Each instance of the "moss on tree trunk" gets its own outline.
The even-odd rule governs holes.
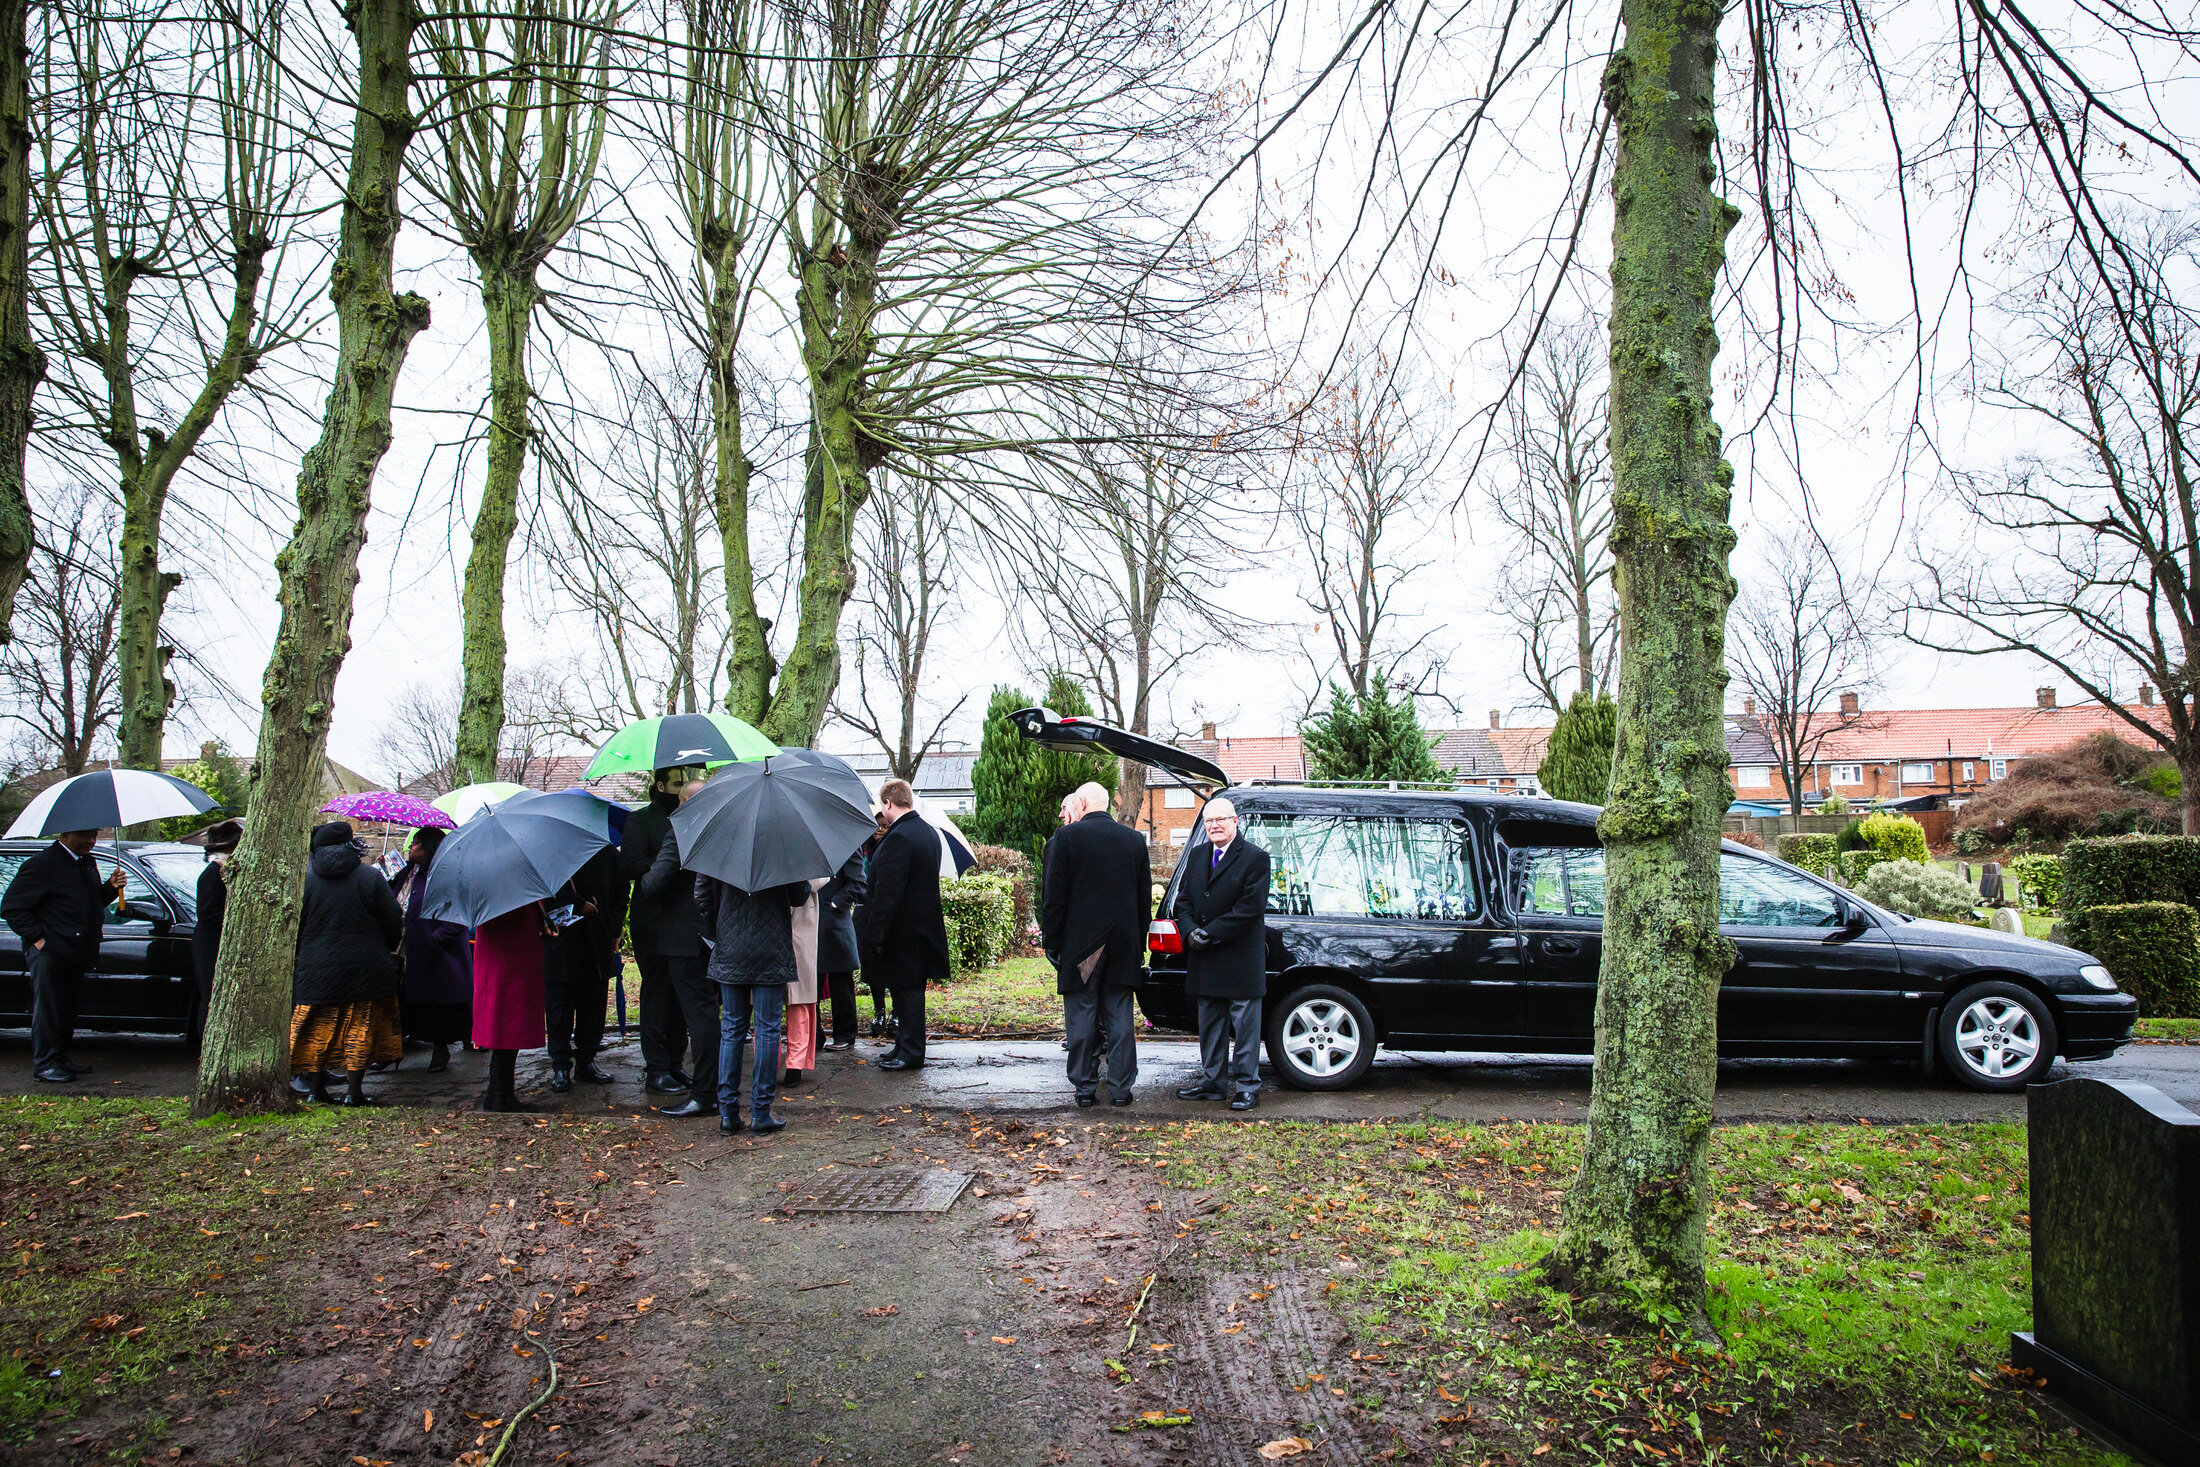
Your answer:
[[[482,783],[498,780],[498,749],[504,718],[504,687],[506,674],[505,581],[511,544],[517,529],[517,500],[529,441],[527,348],[532,309],[541,296],[531,269],[516,269],[477,257],[490,353],[491,413],[483,492],[474,522],[462,596],[462,687],[455,760],[460,781]]]
[[[12,639],[12,606],[27,572],[33,544],[33,523],[25,483],[25,464],[32,417],[32,396],[45,374],[45,358],[32,337],[29,324],[28,255],[31,134],[28,79],[27,0],[0,0],[0,644]]]
[[[308,827],[319,801],[335,681],[346,651],[374,472],[391,439],[391,400],[409,345],[430,318],[426,300],[393,291],[393,261],[404,156],[415,126],[410,110],[411,42],[420,15],[410,0],[350,0],[343,14],[360,52],[345,201],[331,291],[339,325],[338,357],[320,439],[302,461],[297,490],[299,516],[290,541],[278,556],[280,623],[263,682],[262,715],[243,838],[229,869],[229,896],[193,1107],[196,1115],[286,1107],[291,980]]]
[[[1594,1083],[1584,1161],[1565,1202],[1563,1232],[1547,1266],[1553,1276],[1637,1314],[1708,1327],[1703,1305],[1709,1138],[1715,1085],[1717,994],[1733,952],[1718,930],[1719,828],[1728,797],[1723,729],[1724,625],[1734,588],[1726,563],[1735,539],[1728,522],[1732,477],[1710,409],[1710,369],[1718,347],[1710,305],[1736,211],[1713,192],[1718,7],[1703,0],[1621,0],[1625,39],[1605,71],[1604,96],[1617,128],[1610,396],[1616,583],[1621,621],[1616,746],[1610,799],[1598,826],[1607,851],[1607,910],[1596,1015]]]

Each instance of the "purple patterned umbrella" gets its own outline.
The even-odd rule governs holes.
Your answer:
[[[454,818],[423,799],[399,792],[367,792],[340,796],[322,807],[323,813],[333,813],[352,819],[384,822],[413,827],[457,828]]]

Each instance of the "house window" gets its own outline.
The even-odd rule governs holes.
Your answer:
[[[1168,787],[1163,792],[1163,807],[1169,809],[1189,809],[1194,807],[1195,803],[1194,791],[1187,787]]]
[[[1835,785],[1859,785],[1863,783],[1863,765],[1859,763],[1831,765],[1830,782]]]
[[[1901,767],[1901,782],[1905,784],[1931,784],[1934,778],[1934,765],[1930,762],[1905,763]]]
[[[1178,846],[1183,845],[1189,832],[1186,827],[1174,827],[1167,832],[1169,844]]]
[[[1976,778],[1975,762],[1964,762],[1961,767],[1961,777],[1964,782],[1974,782]]]
[[[1736,767],[1736,783],[1738,788],[1769,788],[1771,783],[1771,770],[1769,766],[1757,765],[1741,765]]]
[[[1990,780],[1998,781],[2006,777],[2007,759],[1996,758],[1989,762]]]

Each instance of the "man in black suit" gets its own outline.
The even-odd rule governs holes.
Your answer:
[[[691,1117],[718,1115],[719,991],[708,977],[691,875],[680,868],[676,841],[670,834],[670,814],[704,780],[701,768],[658,770],[649,806],[629,817],[621,842],[620,869],[634,881],[628,919],[640,980],[640,1040],[650,1093],[686,1096],[681,1103],[663,1108],[664,1114]],[[692,1041],[693,1057],[684,1073],[679,1063]]]
[[[68,1060],[80,987],[87,969],[97,961],[107,908],[120,906],[127,878],[118,862],[107,883],[102,883],[92,851],[101,833],[97,829],[67,832],[22,864],[0,901],[0,915],[22,940],[31,997],[34,1076],[43,1083],[68,1084],[90,1069]]]
[[[925,1059],[924,990],[928,982],[945,982],[950,975],[950,961],[939,884],[941,841],[938,831],[913,811],[914,795],[907,781],[889,779],[880,790],[880,803],[891,824],[870,859],[868,893],[861,911],[867,958],[874,971],[865,975],[867,982],[885,981],[898,1022],[895,1047],[879,1068],[892,1071],[921,1069]]]
[[[1270,855],[1239,835],[1233,803],[1218,797],[1207,803],[1201,820],[1208,840],[1189,851],[1172,914],[1182,934],[1187,954],[1187,993],[1195,998],[1204,1075],[1200,1084],[1177,1090],[1180,1099],[1228,1099],[1230,1110],[1248,1110],[1258,1105],[1262,1010],[1266,967],[1265,913],[1270,883]]]
[[[1133,996],[1141,980],[1149,913],[1150,870],[1145,839],[1109,816],[1107,791],[1095,781],[1073,792],[1073,818],[1049,839],[1043,858],[1042,946],[1057,974],[1057,987],[1064,1000],[1069,1076],[1079,1108],[1095,1105],[1101,1032],[1105,1030],[1111,1106],[1129,1106],[1137,1074]]]
[[[606,1007],[611,984],[623,962],[616,943],[627,918],[629,882],[621,873],[621,853],[608,846],[596,851],[570,881],[562,898],[571,900],[578,921],[564,928],[545,952],[545,984],[548,1051],[552,1061],[551,1090],[561,1093],[570,1091],[575,1076],[592,1083],[609,1084],[615,1078],[595,1061],[603,1046]]]

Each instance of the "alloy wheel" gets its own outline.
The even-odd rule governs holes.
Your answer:
[[[1316,1078],[1326,1078],[1349,1068],[1359,1055],[1363,1041],[1359,1024],[1350,1009],[1330,999],[1313,999],[1296,1006],[1286,1018],[1282,1031],[1282,1045],[1291,1062],[1303,1073]]]
[[[2042,1047],[2039,1025],[2030,1009],[2018,1001],[1997,994],[1979,998],[1962,1011],[1956,1026],[1954,1046],[1966,1066],[1984,1078],[1999,1080],[2021,1073],[2034,1062]]]

